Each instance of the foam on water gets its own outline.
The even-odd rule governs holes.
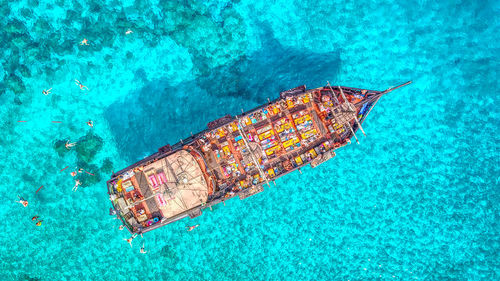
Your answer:
[[[411,1],[380,4],[361,1],[346,4],[341,1],[207,1],[203,4],[189,4],[182,1],[37,1],[0,2],[0,59],[0,123],[2,134],[0,141],[0,195],[3,201],[0,216],[4,224],[0,254],[0,276],[2,280],[340,280],[415,280],[499,280],[499,136],[500,115],[497,111],[500,67],[499,1]],[[145,240],[135,239],[133,249],[123,240],[129,234],[118,230],[119,222],[108,216],[109,202],[104,185],[110,170],[119,170],[160,148],[203,128],[207,122],[229,113],[236,114],[277,96],[278,92],[303,84],[313,87],[322,86],[326,79],[335,84],[381,90],[409,80],[415,82],[382,98],[363,125],[369,137],[338,151],[336,158],[316,168],[277,179],[277,186],[244,201],[234,199],[192,221],[184,220],[143,235]],[[72,193],[73,180],[69,174],[76,166],[83,166],[97,176],[83,179],[90,185]],[[57,148],[57,141],[80,141],[82,147],[68,152]],[[26,209],[14,202],[19,193],[31,202]],[[45,221],[37,228],[30,218],[37,213]],[[91,90],[82,92],[74,82],[77,78]],[[184,225],[200,223],[196,231],[185,232]],[[140,255],[138,246],[144,241],[148,254]],[[51,96],[43,96],[40,91],[53,87]],[[78,45],[83,38],[89,39],[90,46]],[[94,130],[84,123],[94,119]],[[97,137],[87,135],[92,129]]]

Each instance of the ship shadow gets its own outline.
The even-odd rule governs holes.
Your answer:
[[[287,42],[281,42],[276,39],[271,29],[267,23],[261,23],[260,38],[262,47],[258,50],[247,55],[236,58],[232,64],[209,69],[202,69],[198,84],[206,91],[219,97],[236,96],[243,96],[247,99],[258,103],[277,98],[279,92],[305,84],[309,89],[325,85],[327,81],[331,81],[335,79],[340,68],[340,54],[339,50],[321,53],[314,52],[310,50],[287,46]],[[288,42],[292,42],[293,38]]]
[[[108,122],[122,158],[128,161],[136,161],[154,152],[161,146],[178,142],[180,138],[185,138],[206,128],[208,122],[228,114],[235,115],[266,102],[267,98],[276,99],[280,92],[304,84],[314,87],[324,86],[328,79],[334,80],[340,66],[339,52],[317,53],[307,50],[288,47],[276,40],[268,28],[262,28],[262,48],[248,55],[238,58],[231,64],[217,67],[213,69],[199,69],[201,76],[195,81],[186,81],[177,85],[168,84],[167,79],[161,79],[147,83],[145,87],[131,93],[125,98],[110,105],[105,111],[104,115]]]

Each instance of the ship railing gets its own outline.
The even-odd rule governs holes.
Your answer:
[[[164,217],[160,222],[152,225],[143,229],[140,233],[145,233],[160,227],[174,222],[190,216],[191,213],[197,213],[202,212],[202,210],[207,208],[211,208],[211,206],[215,205],[224,201],[225,200],[219,199],[215,199],[203,205],[199,205],[190,209],[186,210],[181,213],[169,218]]]
[[[306,91],[306,86],[304,85],[300,86],[281,92],[280,93],[280,98],[285,98],[287,97],[300,95],[305,93]]]

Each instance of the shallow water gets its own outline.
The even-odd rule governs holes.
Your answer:
[[[0,59],[0,122],[1,130],[0,195],[3,200],[0,217],[4,223],[0,256],[0,280],[334,280],[500,280],[499,255],[499,114],[497,110],[500,69],[499,1],[473,1],[451,2],[411,1],[380,4],[362,1],[346,4],[342,1],[207,1],[203,4],[188,4],[184,1],[94,1],[30,1],[0,2]],[[363,125],[368,137],[337,152],[337,157],[321,166],[281,178],[263,193],[242,201],[234,199],[193,220],[186,219],[146,234],[131,247],[121,239],[129,237],[107,213],[110,206],[104,183],[110,174],[154,152],[159,147],[203,129],[208,122],[229,113],[237,114],[277,96],[280,91],[304,84],[310,88],[322,86],[328,80],[333,84],[381,90],[412,79],[414,83],[382,98]],[[90,131],[99,136],[88,142],[88,149],[55,150],[56,142],[68,140],[83,142]],[[69,173],[79,165],[96,175],[83,178],[87,186],[72,193],[73,180]],[[18,193],[30,201],[27,209],[14,202]],[[37,213],[44,221],[38,228],[30,218]],[[90,90],[81,92],[73,79],[81,80]],[[201,224],[195,231],[185,232],[185,225]],[[142,256],[138,251],[143,241],[148,253]],[[96,123],[93,130],[84,123],[91,118]],[[89,46],[78,45],[83,38],[89,39]],[[41,91],[52,87],[52,93],[46,97]]]

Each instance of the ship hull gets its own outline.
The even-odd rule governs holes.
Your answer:
[[[209,123],[207,129],[182,140],[175,144],[161,147],[157,152],[134,164],[114,174],[107,183],[109,195],[115,212],[132,233],[144,233],[187,217],[193,218],[202,214],[203,210],[237,196],[244,199],[259,193],[278,178],[295,171],[308,164],[315,167],[335,156],[335,150],[350,143],[359,131],[364,132],[362,125],[366,118],[381,96],[395,88],[383,92],[349,87],[328,86],[308,90],[303,86],[282,92],[278,98],[241,114],[236,116],[227,115]]]

